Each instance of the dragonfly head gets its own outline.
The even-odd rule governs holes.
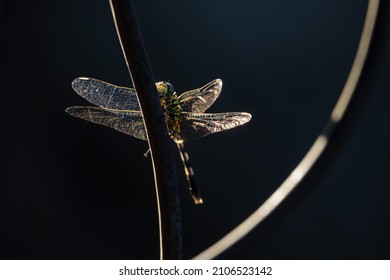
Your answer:
[[[163,82],[157,82],[156,84],[157,90],[159,94],[160,98],[163,97],[168,97],[172,96],[175,92],[172,84],[171,83],[162,81]]]

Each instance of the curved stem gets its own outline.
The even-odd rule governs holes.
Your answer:
[[[322,132],[317,138],[312,146],[302,160],[285,180],[269,198],[254,212],[240,224],[213,245],[194,257],[194,259],[210,259],[214,258],[232,246],[246,235],[257,226],[282,203],[287,196],[295,189],[321,156],[325,150],[335,128],[342,119],[355,92],[368,52],[373,32],[380,0],[370,0],[368,6],[364,26],[355,59],[343,89],[327,123]]]
[[[155,84],[155,80],[144,45],[137,19],[134,4],[132,0],[110,0],[110,4],[115,24],[122,49],[139,101],[147,133],[154,174],[157,197],[157,202],[159,218],[160,242],[160,259],[181,259],[182,255],[181,214],[180,208],[176,172],[172,151],[171,140],[168,134],[160,101]]]

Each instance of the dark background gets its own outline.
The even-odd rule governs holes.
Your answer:
[[[159,257],[155,194],[150,160],[143,157],[147,143],[106,128],[70,117],[64,111],[67,106],[88,104],[69,87],[76,76],[89,76],[120,85],[131,85],[114,26],[108,1],[68,1],[0,1],[0,30],[1,157],[0,212],[0,259],[155,259]],[[364,0],[272,1],[136,1],[139,18],[150,60],[157,80],[170,80],[178,92],[198,87],[216,78],[224,80],[224,90],[209,112],[244,111],[252,113],[254,119],[245,126],[189,143],[187,147],[205,203],[202,207],[194,205],[189,195],[178,154],[176,155],[182,202],[184,257],[191,258],[220,238],[256,209],[289,174],[304,155],[324,126],[349,74],[361,33],[367,4]],[[389,78],[390,70],[390,12],[388,0],[383,2],[369,60],[351,108],[326,153],[301,185],[276,212],[246,238],[220,257],[226,259],[390,259],[390,148]]]

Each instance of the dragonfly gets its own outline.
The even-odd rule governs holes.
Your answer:
[[[178,148],[183,165],[191,196],[196,204],[202,204],[203,200],[197,187],[193,171],[183,143],[203,137],[210,134],[227,130],[243,125],[251,120],[251,114],[244,112],[204,113],[215,101],[220,95],[222,88],[222,79],[216,79],[201,87],[187,91],[179,95],[175,91],[171,83],[163,81],[155,83],[164,113],[165,122],[171,139],[175,142]],[[94,123],[106,126],[139,139],[147,141],[147,135],[140,107],[135,89],[126,87],[118,86],[97,79],[86,77],[79,77],[72,81],[72,87],[75,92],[95,106],[74,106],[66,108],[66,112],[75,117]]]

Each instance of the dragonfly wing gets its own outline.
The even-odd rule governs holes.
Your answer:
[[[139,111],[140,108],[135,90],[131,88],[121,87],[110,84],[93,78],[80,77],[75,79],[72,83],[72,87],[75,92],[87,100],[91,103],[95,105],[106,109],[123,110],[132,110]]]
[[[139,111],[122,111],[106,110],[98,107],[76,106],[66,108],[66,112],[73,116],[98,124],[113,128],[118,131],[132,136],[142,140],[147,140],[146,130],[145,129],[141,112]]]
[[[183,111],[197,113],[202,113],[210,107],[218,97],[222,89],[222,80],[218,79],[213,81],[198,89],[196,89],[185,92],[178,97],[179,99],[180,105]]]
[[[185,112],[181,115],[182,117],[181,128],[181,136],[184,141],[189,141],[197,139],[205,136],[209,134],[227,130],[231,129],[249,122],[251,118],[251,114],[243,112],[215,113],[217,114],[197,113],[189,113]]]

